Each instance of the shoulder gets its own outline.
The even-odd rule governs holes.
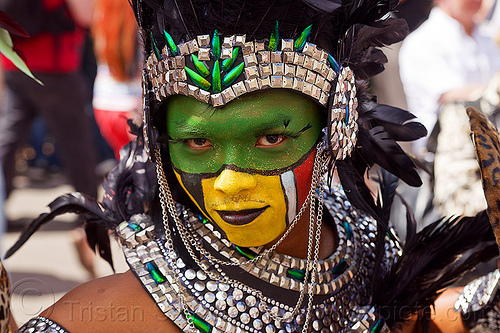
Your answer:
[[[177,327],[167,319],[131,271],[120,274],[117,274],[87,282],[70,291],[51,307],[44,311],[41,315],[50,318],[73,333],[84,332],[105,332],[116,331],[139,332],[155,331],[178,332]]]

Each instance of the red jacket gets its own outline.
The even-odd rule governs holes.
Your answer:
[[[26,39],[20,39],[16,41],[16,45],[24,54],[27,64],[31,71],[35,72],[56,73],[66,73],[76,71],[80,69],[83,42],[85,34],[85,30],[75,25],[75,30],[56,34],[49,32],[43,32]],[[54,11],[64,6],[64,0],[42,0],[45,10],[50,11]],[[2,54],[2,67],[7,71],[19,71],[7,58],[5,58]]]

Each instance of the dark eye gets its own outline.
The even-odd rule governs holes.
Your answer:
[[[194,149],[204,149],[211,148],[212,146],[211,142],[207,139],[203,138],[193,138],[195,139],[190,139],[186,140],[187,145],[191,148]]]
[[[272,148],[277,146],[281,144],[286,138],[284,135],[266,135],[259,137],[256,143],[257,148],[258,147],[265,148]]]

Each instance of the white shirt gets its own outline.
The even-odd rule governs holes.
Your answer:
[[[400,73],[408,105],[409,111],[414,113],[430,132],[436,123],[439,108],[438,99],[444,93],[453,89],[475,84],[486,84],[500,68],[500,50],[491,38],[478,29],[473,32],[472,37],[466,34],[464,29],[460,23],[446,14],[440,9],[436,7],[431,10],[429,18],[404,41],[399,55]],[[427,141],[421,139],[416,144],[417,152]]]

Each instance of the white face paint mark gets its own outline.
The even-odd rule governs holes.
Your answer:
[[[287,226],[294,219],[297,213],[297,206],[298,204],[296,180],[293,171],[290,170],[281,174],[280,178],[283,190],[285,195],[285,199],[287,207]]]

